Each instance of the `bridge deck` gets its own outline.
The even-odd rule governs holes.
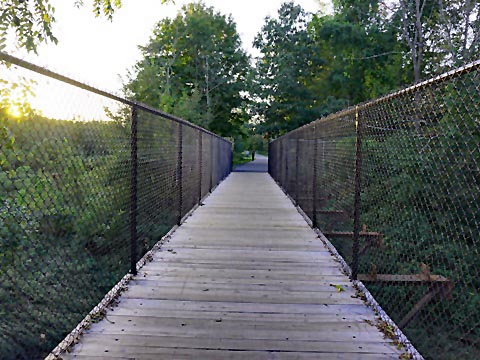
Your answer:
[[[370,323],[376,321],[373,311],[357,298],[348,277],[343,274],[338,264],[292,204],[269,176],[264,173],[232,173],[173,235],[171,239],[138,274],[121,297],[118,306],[109,311],[105,320],[91,326],[70,354],[62,355],[63,359],[77,358],[170,359],[398,359],[400,352]],[[340,292],[333,285],[339,285],[345,290]]]

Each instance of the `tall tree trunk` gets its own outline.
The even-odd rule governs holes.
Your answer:
[[[406,41],[410,49],[413,68],[414,82],[416,84],[420,82],[422,78],[422,73],[424,49],[424,32],[422,18],[427,0],[415,0],[414,9],[411,8],[411,4],[409,0],[401,0],[399,4],[402,17],[401,28],[404,40]],[[416,131],[420,131],[421,116],[420,105],[420,94],[416,92],[414,99],[414,116],[413,120]],[[411,18],[414,18],[414,23],[412,24]]]

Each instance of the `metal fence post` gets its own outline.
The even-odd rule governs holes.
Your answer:
[[[178,125],[178,141],[177,164],[177,176],[179,196],[178,197],[178,211],[177,224],[180,225],[182,217],[183,199],[183,156],[182,152],[183,142],[183,136],[182,132],[183,132],[182,124],[180,122]]]
[[[229,173],[233,172],[233,146],[231,145],[229,145],[230,157],[229,162],[230,160],[230,164]]]
[[[357,280],[358,271],[360,230],[360,209],[361,177],[362,156],[361,151],[362,135],[360,119],[358,111],[358,107],[356,107],[355,112],[356,139],[355,150],[355,184],[354,207],[354,224],[353,233],[352,256],[352,279]]]
[[[226,143],[225,144],[224,142],[223,147],[225,151],[225,166],[224,175],[224,179],[228,176],[230,168],[230,162],[229,164],[230,157],[230,153]]]
[[[317,188],[318,187],[317,180],[317,159],[318,147],[318,143],[316,135],[316,126],[317,125],[313,124],[313,133],[314,143],[313,152],[314,150],[313,159],[313,193],[312,216],[312,225],[315,229],[318,226],[317,221],[317,203],[318,199]]]
[[[131,106],[131,159],[130,190],[130,220],[129,218],[130,226],[130,270],[133,275],[137,275],[137,270],[136,266],[137,258],[137,172],[138,168],[137,147],[137,110],[136,106]]]
[[[222,177],[221,175],[222,181],[225,177],[226,166],[225,155],[227,153],[224,153],[223,148],[223,143],[220,144],[221,160],[222,167],[221,171]]]
[[[209,187],[209,191],[211,194],[213,187],[213,175],[215,159],[214,158],[214,146],[213,141],[214,143],[215,139],[214,137],[211,137],[210,146],[210,178],[209,182],[210,182]]]
[[[202,131],[199,131],[199,150],[198,148],[199,154],[199,174],[198,193],[198,204],[200,204],[202,199],[202,185],[203,165],[203,136]]]
[[[289,166],[289,155],[290,145],[289,136],[287,136],[285,140],[286,144],[285,149],[284,159],[285,163],[285,172],[284,176],[285,182],[284,187],[288,194],[289,192],[290,194],[289,183],[290,183],[289,179],[290,175]]]
[[[227,146],[228,152],[228,167],[226,177],[232,172],[232,153],[233,151],[232,146],[227,143],[225,146]]]
[[[283,139],[280,139],[279,148],[279,168],[278,181],[281,186],[284,187],[283,184],[283,172],[284,174],[283,168],[284,164],[283,163]]]
[[[218,185],[221,180],[221,170],[222,172],[221,165],[221,144],[219,139],[217,142],[217,156],[216,161],[218,165],[217,172],[215,179],[215,184]]]
[[[298,204],[298,194],[299,182],[298,184],[299,176],[299,138],[296,138],[295,160],[295,195],[294,200],[295,198],[295,203]]]
[[[271,153],[271,145],[270,141],[267,145],[268,149],[267,151],[268,161],[267,165],[268,171],[269,174],[272,175],[271,170],[271,160],[272,162]]]
[[[275,178],[276,182],[280,184],[281,164],[281,143],[282,139],[278,139],[277,142],[275,149],[275,155],[276,161],[274,170],[275,174]]]

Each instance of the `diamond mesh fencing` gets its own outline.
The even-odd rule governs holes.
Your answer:
[[[195,125],[148,107],[98,90],[7,55],[0,53],[0,173],[0,359],[39,359],[48,355],[86,316],[128,272],[136,273],[138,261],[156,244],[231,171],[231,143]],[[88,321],[97,321],[94,315]]]
[[[420,84],[313,122],[289,133],[270,143],[270,173],[336,248],[351,268],[351,278],[361,280],[386,312],[426,359],[480,359],[480,258],[479,254],[480,196],[480,62],[476,62]]]

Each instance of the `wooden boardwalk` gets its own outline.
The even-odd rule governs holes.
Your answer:
[[[61,355],[63,359],[249,359],[398,359],[401,352],[372,324],[377,321],[373,311],[357,298],[348,277],[343,274],[338,264],[282,191],[266,173],[232,173],[174,234],[171,239],[138,274],[121,297],[118,306],[108,312],[106,319],[92,325],[70,354]],[[338,291],[335,285],[339,285],[344,291]]]

